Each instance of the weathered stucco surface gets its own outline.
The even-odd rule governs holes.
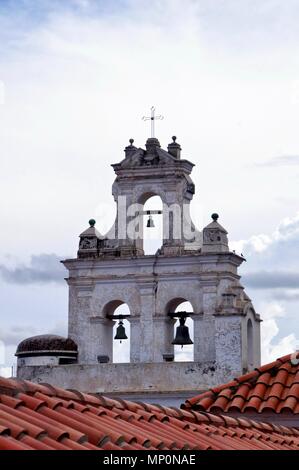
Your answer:
[[[81,234],[77,259],[64,260],[64,265],[68,271],[69,299],[69,336],[78,346],[78,365],[28,367],[23,363],[18,372],[19,377],[92,391],[120,391],[125,392],[148,390],[167,391],[205,388],[227,381],[259,365],[260,361],[259,338],[260,319],[240,282],[238,268],[245,259],[229,250],[227,232],[219,223],[217,214],[212,214],[212,222],[200,232],[192,224],[189,211],[195,188],[190,175],[194,164],[181,158],[181,148],[174,137],[166,152],[155,137],[146,141],[146,150],[129,145],[125,150],[125,157],[120,163],[112,165],[116,174],[112,190],[117,207],[117,216],[112,229],[104,236],[97,231],[94,220],[90,219],[90,227]],[[142,232],[138,238],[130,237],[129,229],[135,209],[131,214],[130,210],[138,204],[137,219],[139,228],[143,228],[144,204],[153,195],[159,196],[163,204],[163,244],[154,256],[144,256]],[[187,301],[191,303],[193,309],[194,341],[194,363],[163,362],[163,356],[173,354],[173,320],[169,314],[173,314],[180,304]],[[130,364],[113,364],[113,315],[117,307],[123,303],[127,304],[130,311]],[[98,356],[108,356],[111,362],[107,364],[98,363]],[[178,216],[167,217],[170,208],[175,206]]]
[[[223,380],[229,380],[230,377],[236,375],[237,371],[231,370],[223,377],[223,371],[218,369],[214,362],[203,364],[195,362],[172,363],[98,364],[83,365],[53,366],[33,366],[23,367],[19,372],[18,377],[36,382],[44,382],[66,388],[73,388],[81,391],[105,393],[112,392],[164,392],[175,391],[204,390],[212,386],[215,386]]]

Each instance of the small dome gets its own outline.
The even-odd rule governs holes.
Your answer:
[[[57,335],[53,335],[45,334],[46,335],[41,335],[30,337],[24,340],[19,344],[17,348],[16,355],[25,355],[26,353],[33,352],[37,353],[38,352],[50,351],[58,353],[64,351],[62,352],[77,353],[78,348],[76,344],[73,340],[69,338],[65,338]]]

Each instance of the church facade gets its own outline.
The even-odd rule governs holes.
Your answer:
[[[52,343],[46,337],[47,351],[34,346],[34,337],[29,340],[31,351],[23,344],[18,353],[18,377],[26,379],[51,383],[65,387],[96,392],[150,392],[202,390],[230,380],[260,365],[260,318],[241,284],[238,269],[245,258],[229,250],[227,232],[219,223],[217,214],[212,214],[212,222],[200,232],[192,222],[189,209],[196,188],[190,176],[193,165],[190,161],[181,158],[181,148],[174,136],[166,151],[162,149],[158,140],[153,137],[147,140],[145,149],[135,147],[133,139],[125,149],[125,158],[119,163],[112,165],[116,175],[112,190],[117,207],[117,215],[114,225],[106,235],[99,234],[94,220],[90,220],[89,227],[80,236],[77,258],[62,261],[68,272],[67,282],[69,287],[69,338],[78,348],[70,354],[71,360],[61,360],[62,351],[53,349],[51,362],[45,359]],[[143,217],[149,217],[148,224],[150,228],[153,213],[163,217],[163,240],[161,246],[153,256],[144,254]],[[113,363],[114,324],[118,321],[120,337],[126,338],[121,326],[124,318],[130,323],[130,361],[126,363]],[[175,362],[174,344],[188,344],[188,332],[184,322],[190,317],[193,323],[193,361]],[[159,196],[163,204],[162,211],[144,211],[144,204],[153,196]],[[129,315],[116,315],[115,312],[122,303],[129,307]],[[180,305],[188,301],[193,309],[189,312],[180,311]],[[174,341],[174,324],[178,318],[181,323]]]

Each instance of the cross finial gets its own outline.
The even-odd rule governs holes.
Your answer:
[[[155,116],[155,108],[153,105],[151,108],[151,116],[143,116],[142,120],[147,121],[147,120],[151,120],[151,137],[154,138],[155,136],[155,120],[159,119],[160,120],[164,119],[165,118],[161,115]]]

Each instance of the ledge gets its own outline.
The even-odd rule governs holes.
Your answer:
[[[216,366],[215,361],[205,363],[197,362],[172,362],[150,363],[117,363],[56,365],[42,366],[23,366],[18,369],[18,378],[39,382],[44,382],[65,388],[75,388],[81,391],[104,393],[126,393],[183,391],[196,390],[204,390],[230,380],[234,377],[239,375],[243,372],[238,370],[222,369]]]

